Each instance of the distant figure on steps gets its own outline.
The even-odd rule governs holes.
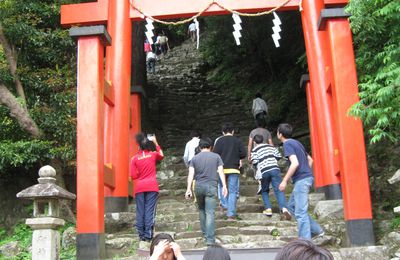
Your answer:
[[[156,61],[157,57],[155,53],[150,50],[151,51],[147,52],[146,59],[147,68],[147,72],[152,73],[154,74],[155,72]]]
[[[263,121],[265,122],[268,109],[267,105],[264,99],[262,99],[262,97],[261,93],[257,92],[255,96],[255,99],[253,99],[252,108],[252,112],[254,117],[256,121]]]
[[[195,151],[199,144],[200,139],[201,135],[199,131],[195,130],[192,130],[190,135],[191,139],[191,140],[186,143],[185,149],[183,157],[184,162],[187,167],[189,167],[191,159],[195,156]]]
[[[223,163],[221,158],[218,154],[211,152],[212,142],[209,138],[202,138],[199,143],[199,147],[201,152],[194,156],[190,162],[189,171],[187,182],[187,190],[185,194],[186,199],[190,199],[193,196],[192,189],[193,180],[195,180],[194,191],[199,211],[199,215],[201,230],[205,237],[207,246],[215,244],[215,211],[217,203],[217,188],[218,178],[220,178],[223,186],[222,191],[224,197],[226,197],[228,192],[223,171]]]
[[[196,26],[194,21],[191,21],[193,22],[189,25],[188,29],[188,33],[193,43],[196,39]]]
[[[233,124],[229,123],[225,123],[222,127],[223,136],[216,140],[215,145],[213,151],[221,156],[222,160],[224,164],[223,169],[225,176],[228,189],[228,196],[226,200],[223,196],[219,195],[222,208],[227,210],[227,214],[228,220],[235,220],[237,217],[236,207],[237,199],[237,195],[239,187],[240,169],[240,160],[246,157],[246,151],[240,139],[234,136],[234,128]],[[219,190],[222,191],[222,184],[220,181],[219,186]]]
[[[134,192],[136,203],[136,227],[141,241],[149,241],[153,238],[153,234],[155,221],[155,215],[159,189],[158,183],[156,177],[156,163],[162,160],[164,156],[155,136],[150,140],[142,133],[136,135],[136,143],[140,148],[137,154],[132,157],[130,164],[130,175],[134,183]],[[156,151],[153,151],[155,145]]]
[[[156,46],[158,44],[160,46],[160,50],[163,55],[166,55],[168,51],[170,49],[168,41],[168,37],[166,36],[164,32],[162,32],[157,38],[156,42]]]
[[[272,145],[263,143],[263,135],[256,135],[253,139],[256,144],[251,153],[251,161],[253,165],[259,169],[259,173],[256,177],[257,180],[261,180],[262,188],[261,193],[264,203],[265,211],[264,209],[263,214],[267,216],[272,216],[272,210],[271,203],[269,197],[269,189],[271,183],[279,206],[280,212],[286,220],[291,220],[291,215],[287,209],[285,196],[283,192],[279,190],[279,185],[282,181],[280,169],[278,165],[278,160],[282,158],[282,157],[278,150]]]
[[[144,51],[146,54],[151,51],[152,51],[152,49],[151,45],[147,39],[145,39],[144,46]]]
[[[306,151],[303,145],[298,141],[291,138],[292,134],[292,126],[285,123],[278,126],[277,135],[278,139],[283,143],[284,152],[284,156],[288,158],[290,162],[289,168],[279,187],[280,191],[285,191],[288,181],[291,179],[294,185],[293,190],[288,203],[288,209],[292,215],[294,215],[296,219],[300,238],[308,239],[322,237],[324,232],[320,225],[309,216],[308,211],[308,196],[314,180],[312,170],[313,159],[311,157]]]
[[[161,233],[157,235],[156,235],[152,241],[150,247],[150,256],[151,256],[149,260],[185,260],[185,258],[182,253],[180,247],[169,234]]]
[[[251,131],[249,136],[247,149],[248,159],[249,163],[251,163],[251,152],[254,146],[254,142],[253,140],[254,136],[259,135],[263,136],[263,141],[262,143],[270,144],[270,145],[274,146],[272,139],[271,133],[265,128],[266,124],[265,120],[256,120],[256,125],[257,127]],[[261,183],[259,180],[259,187],[257,193],[257,194],[261,194]],[[258,170],[253,164],[253,169],[256,176],[256,174]]]

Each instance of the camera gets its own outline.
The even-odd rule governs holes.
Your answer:
[[[155,134],[147,134],[147,139],[151,140],[149,141],[154,141]]]

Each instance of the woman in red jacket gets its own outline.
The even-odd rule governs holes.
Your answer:
[[[142,133],[136,135],[136,141],[140,149],[136,155],[131,160],[131,177],[134,183],[134,191],[136,203],[136,226],[139,236],[142,241],[150,241],[153,237],[153,232],[155,220],[156,207],[159,189],[156,177],[156,162],[162,160],[164,156],[155,136],[150,140]]]

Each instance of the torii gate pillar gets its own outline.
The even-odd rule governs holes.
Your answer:
[[[323,9],[320,14],[319,21],[319,30],[327,30],[329,42],[328,46],[331,57],[333,80],[332,88],[333,103],[336,127],[338,134],[341,180],[343,196],[347,235],[350,245],[357,246],[374,245],[375,241],[374,236],[372,218],[372,214],[369,181],[364,138],[362,123],[360,119],[348,115],[349,110],[354,103],[359,102],[357,77],[353,47],[352,36],[348,17],[343,8],[336,8],[334,9]]]
[[[317,23],[320,11],[324,6],[324,0],[303,0],[303,11],[301,12],[303,29],[311,84],[310,89],[315,106],[319,108],[314,113],[314,122],[316,126],[316,130],[313,134],[316,138],[321,156],[324,159],[319,163],[322,170],[323,187],[327,199],[341,199],[342,197],[340,185],[338,149],[334,127],[332,108],[332,97],[328,90],[330,84],[329,79],[329,71],[330,58],[327,45],[326,33],[318,31]]]
[[[114,92],[114,106],[112,110],[106,110],[106,118],[108,117],[112,120],[107,120],[106,128],[112,136],[105,139],[106,160],[112,163],[115,174],[115,184],[114,188],[105,187],[105,212],[124,212],[128,210],[128,190],[129,162],[129,144],[130,100],[131,46],[132,37],[131,28],[132,25],[129,16],[130,5],[128,0],[108,0],[108,15],[107,28],[113,40],[113,44],[106,49],[106,78],[111,81]]]
[[[71,29],[70,35],[77,38],[78,51],[77,94],[77,212],[77,259],[103,259],[105,256],[104,225],[104,148],[103,144],[104,134],[104,103],[104,51],[105,45],[111,44],[111,39],[104,26],[96,26],[92,27],[81,27]]]

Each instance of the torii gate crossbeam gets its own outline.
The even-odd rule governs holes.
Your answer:
[[[74,25],[103,25],[97,27],[91,26],[78,28],[74,34],[78,41],[78,126],[77,209],[77,259],[104,259],[104,209],[109,212],[125,211],[127,207],[128,185],[129,134],[140,130],[140,96],[130,88],[131,21],[143,19],[140,13],[132,7],[132,3],[147,15],[160,19],[190,17],[202,10],[209,4],[211,0],[184,1],[180,0],[99,0],[95,2],[61,6],[61,24],[67,27]],[[343,195],[345,217],[350,246],[374,244],[370,195],[364,140],[361,121],[348,116],[346,112],[357,99],[357,81],[352,44],[352,37],[347,16],[328,8],[345,6],[348,0],[303,0],[301,13],[310,77],[310,82],[306,82],[314,153],[320,159],[315,170],[316,185],[325,189],[327,199],[339,199]],[[236,11],[252,13],[270,10],[281,4],[283,0],[217,0],[220,5]],[[213,5],[201,15],[220,15],[230,13],[218,5]],[[291,0],[278,11],[299,10],[299,0]],[[104,73],[102,49],[109,44],[106,50],[106,64]],[[86,109],[87,102],[93,105],[93,109]],[[105,137],[98,131],[104,126]],[[105,194],[107,204],[103,206]],[[106,105],[98,103],[103,102],[102,94]],[[97,54],[93,56],[93,47]]]

